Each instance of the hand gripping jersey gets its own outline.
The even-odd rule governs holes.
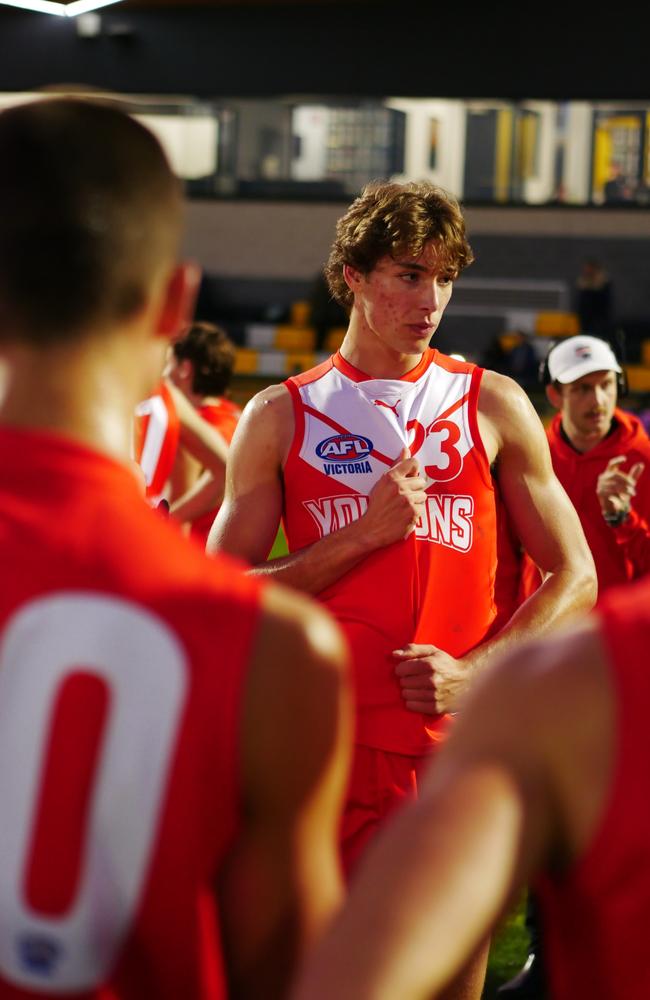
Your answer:
[[[197,411],[199,415],[219,431],[228,444],[231,440],[242,410],[233,402],[226,398],[221,398],[218,402],[200,406]],[[204,550],[208,535],[219,509],[218,505],[215,509],[202,515],[191,523],[191,534]]]
[[[162,380],[153,395],[136,406],[134,425],[134,459],[141,467],[145,476],[147,498],[154,507],[159,500],[172,470],[180,436],[180,424],[172,396],[166,384]]]
[[[51,997],[80,1000],[223,1000],[225,992],[218,940],[214,880],[239,824],[238,737],[243,681],[259,613],[259,587],[228,559],[208,560],[146,505],[128,468],[59,436],[4,429],[0,431],[0,550],[4,569],[0,591],[0,998]]]
[[[314,369],[286,381],[295,406],[295,434],[284,471],[285,502],[284,525],[290,551],[295,551],[364,515],[372,488],[408,445],[428,483],[426,512],[407,539],[375,551],[318,596],[343,626],[352,649],[358,710],[356,742],[384,750],[407,754],[421,754],[442,734],[445,720],[410,712],[403,706],[391,652],[411,642],[433,644],[459,658],[484,639],[496,614],[493,598],[496,557],[496,511],[489,464],[478,430],[477,405],[482,369],[452,360],[428,349],[415,369],[399,379],[372,379],[348,364],[339,354]]]
[[[572,870],[560,878],[545,877],[539,886],[545,920],[544,944],[548,957],[551,991],[554,1000],[627,1000],[650,997],[650,952],[648,948],[648,928],[650,924],[650,799],[647,788],[650,771],[650,741],[648,737],[648,715],[650,711],[650,676],[647,653],[650,643],[650,581],[644,580],[609,591],[599,605],[602,638],[611,669],[616,710],[615,754],[609,792],[602,817],[590,845]]]

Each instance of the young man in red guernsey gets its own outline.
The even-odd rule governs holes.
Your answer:
[[[650,705],[650,673],[646,667],[650,636],[650,582],[646,579],[608,591],[594,612],[556,634],[518,648],[477,684],[421,787],[420,800],[404,809],[378,839],[362,864],[343,913],[310,960],[292,1000],[377,1000],[394,997],[407,1000],[447,997],[446,985],[531,882],[541,903],[549,995],[555,1000],[626,1000],[650,996],[650,954],[646,943],[650,916],[650,802],[647,791],[650,756],[647,722]]]
[[[216,325],[204,322],[195,322],[172,347],[165,372],[166,377],[182,394],[203,421],[218,431],[222,440],[229,444],[242,411],[227,395],[232,377],[235,359],[235,346],[224,331]],[[204,550],[209,532],[223,497],[225,474],[216,474],[194,458],[187,448],[178,451],[171,475],[171,517],[189,525],[191,536]]]
[[[459,205],[447,193],[427,183],[369,185],[339,221],[326,272],[333,295],[349,309],[350,323],[340,351],[322,366],[259,393],[246,408],[231,445],[224,501],[208,545],[248,559],[257,575],[279,580],[317,596],[341,623],[352,649],[357,712],[355,757],[342,828],[342,853],[348,872],[385,818],[416,789],[418,770],[444,731],[466,688],[499,651],[592,605],[595,594],[593,565],[576,515],[554,475],[541,423],[524,393],[512,380],[441,355],[428,347],[452,294],[454,281],[472,258]],[[542,589],[494,635],[497,526],[492,469],[517,536],[549,573]],[[282,516],[291,555],[264,563]],[[457,995],[480,996],[484,972],[482,955]]]
[[[59,98],[26,104],[0,113],[0,350],[9,375],[0,411],[0,549],[5,570],[0,591],[0,857],[0,997],[107,998],[118,1000],[284,996],[296,957],[315,936],[341,895],[335,836],[346,774],[345,652],[337,628],[323,611],[304,599],[246,576],[229,559],[208,560],[144,502],[130,463],[132,414],[158,381],[170,340],[187,324],[197,282],[196,268],[177,263],[182,203],[180,189],[155,138],[132,118],[108,105]]]
[[[179,388],[161,379],[150,396],[137,404],[134,417],[134,436],[133,451],[135,461],[142,471],[146,495],[152,506],[156,506],[162,498],[168,499],[169,484],[180,449],[200,466],[209,470],[212,491],[223,492],[229,438],[201,417]]]

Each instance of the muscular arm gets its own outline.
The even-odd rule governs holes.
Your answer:
[[[562,623],[578,612],[590,609],[596,598],[596,578],[594,564],[577,513],[553,471],[548,444],[540,421],[530,402],[518,385],[508,378],[485,371],[479,403],[479,419],[483,438],[489,457],[497,456],[497,474],[502,498],[516,535],[532,559],[545,575],[544,582],[521,606],[497,634],[458,660],[433,646],[410,643],[404,650],[395,650],[396,670],[406,707],[411,711],[433,714],[455,708],[476,676],[491,664],[495,655],[503,653],[523,640],[532,638]]]
[[[368,509],[360,519],[288,556],[265,562],[276,535],[282,512],[283,489],[282,468],[292,440],[294,424],[292,406],[288,390],[282,386],[274,386],[256,396],[246,408],[233,437],[227,471],[224,502],[208,539],[207,552],[224,551],[248,561],[254,573],[272,577],[275,581],[315,595],[335,581],[372,551],[405,537],[418,519],[419,511],[425,500],[424,483],[417,473],[417,461],[404,457],[379,480],[370,495]]]
[[[345,907],[305,967],[292,1000],[420,1000],[439,995],[512,903],[529,877],[551,858],[560,867],[571,864],[589,842],[605,801],[613,757],[614,716],[603,663],[591,621],[570,638],[527,647],[480,680],[453,728],[448,744],[436,755],[423,784],[419,801],[404,808],[372,845],[360,867]]]
[[[590,609],[596,600],[596,580],[594,564],[577,513],[553,471],[548,444],[542,425],[529,400],[517,384],[492,372],[485,372],[479,404],[479,408],[488,437],[492,436],[498,450],[497,475],[508,516],[524,548],[545,576],[543,584],[518,610],[499,633],[468,657],[472,667],[479,668],[496,652],[502,652],[523,639],[531,638],[563,622],[576,613]]]
[[[338,855],[338,823],[347,776],[351,735],[350,699],[347,683],[347,655],[338,630],[327,615],[299,596],[274,587],[266,591],[264,615],[249,672],[241,737],[241,749],[244,825],[220,885],[221,915],[230,996],[252,1000],[282,998],[297,959],[315,940],[342,899],[343,888]]]

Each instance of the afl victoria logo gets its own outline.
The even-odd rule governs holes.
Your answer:
[[[320,442],[316,447],[316,454],[321,459],[340,462],[353,462],[365,458],[372,452],[373,444],[371,440],[365,437],[349,433],[345,433],[329,437]]]

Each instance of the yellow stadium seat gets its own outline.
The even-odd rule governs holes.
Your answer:
[[[562,336],[572,336],[580,333],[580,325],[578,316],[575,312],[553,311],[537,312],[535,323],[535,333],[540,336],[547,336],[551,337]]]
[[[299,300],[292,303],[290,310],[290,321],[292,325],[301,327],[309,325],[311,310],[311,304],[307,301]]]
[[[313,351],[315,344],[315,330],[310,327],[300,327],[289,324],[285,325],[278,325],[276,329],[273,346],[277,349],[291,351]]]
[[[522,335],[517,332],[505,332],[498,337],[498,342],[501,349],[504,353],[508,353],[522,343]]]
[[[650,366],[650,339],[644,339],[641,343],[641,361],[643,365]]]
[[[327,333],[324,342],[324,349],[331,354],[339,349],[346,334],[346,327],[336,327],[330,329]]]
[[[634,392],[650,392],[650,367],[644,364],[624,365],[629,389]]]
[[[259,358],[258,351],[248,348],[237,348],[235,352],[235,357],[234,374],[253,374],[257,372]]]
[[[286,358],[286,368],[287,374],[296,374],[307,370],[313,367],[316,362],[314,352],[288,352]]]

